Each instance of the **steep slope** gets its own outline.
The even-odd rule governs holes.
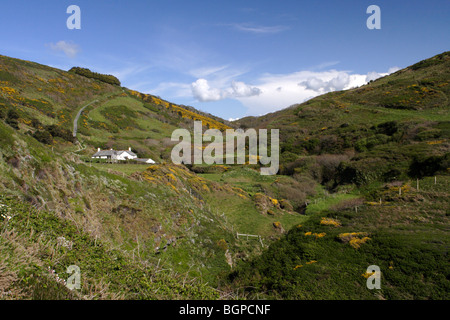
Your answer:
[[[118,81],[101,82],[101,75],[97,75],[100,80],[78,74],[74,71],[68,72],[26,61],[0,56],[0,116],[13,124],[16,128],[20,128],[38,136],[42,142],[50,144],[52,138],[59,137],[68,142],[73,142],[72,133],[73,121],[81,108],[89,104],[82,113],[78,125],[78,138],[86,148],[81,154],[90,155],[98,148],[132,149],[141,157],[150,157],[160,161],[162,156],[167,156],[171,133],[177,128],[189,128],[193,119],[202,120],[205,126],[223,130],[230,127],[223,120],[188,107],[175,105],[152,95],[144,94],[113,84]],[[15,114],[8,114],[9,109],[14,109]]]

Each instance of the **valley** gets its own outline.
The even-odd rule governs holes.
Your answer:
[[[445,52],[357,88],[328,93],[277,112],[230,122],[187,106],[174,104],[154,95],[142,93],[120,86],[120,80],[79,69],[66,71],[0,55],[0,299],[9,299],[395,299],[449,299],[448,279],[450,148],[449,84],[450,53]],[[216,129],[223,134],[228,129],[280,130],[279,169],[277,175],[261,175],[264,166],[246,156],[244,163],[172,163],[171,154],[177,143],[170,139],[177,128],[195,135],[194,121],[202,121],[203,130]],[[131,161],[106,163],[91,157],[98,149],[131,150],[141,158],[152,158],[156,164],[138,164]],[[382,271],[381,290],[368,290],[366,268],[371,265],[378,265]],[[67,267],[77,265],[81,272],[81,290],[69,290],[63,282],[68,276]]]

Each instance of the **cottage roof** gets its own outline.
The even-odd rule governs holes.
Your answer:
[[[102,150],[100,151],[99,151],[93,155],[93,157],[110,156],[116,155],[118,154],[117,151],[113,150]]]
[[[133,157],[137,157],[137,155],[131,151],[127,150],[122,150],[118,151],[114,150],[102,150],[97,152],[91,157],[100,157],[111,156],[109,157],[121,155],[124,153],[126,153]]]
[[[128,153],[130,156],[137,157],[137,155],[131,151],[127,150],[123,150],[125,151],[117,151],[117,155],[120,155],[124,153]]]

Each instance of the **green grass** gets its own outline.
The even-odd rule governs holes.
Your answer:
[[[127,174],[125,175],[130,175],[136,172],[141,172],[145,171],[148,166],[148,164],[118,164],[98,163],[94,163],[90,164],[91,166],[101,171],[107,172],[112,171]]]
[[[308,205],[306,209],[306,214],[309,215],[317,214],[321,212],[329,210],[330,208],[331,207],[340,203],[343,201],[352,199],[356,199],[360,197],[359,195],[349,194],[332,194],[320,199],[315,203],[313,199],[309,200],[311,201]]]

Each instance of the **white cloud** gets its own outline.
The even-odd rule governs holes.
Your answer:
[[[226,92],[227,97],[236,97],[234,98],[245,97],[256,96],[260,94],[261,94],[261,90],[259,88],[248,85],[243,82],[233,81],[230,88],[227,89]]]
[[[398,67],[390,67],[387,73],[380,73],[373,71],[368,73],[366,77],[366,82],[367,82],[378,79],[379,78],[386,76],[399,70],[401,69]]]
[[[70,42],[67,42],[63,40],[56,43],[57,44],[50,43],[49,45],[52,50],[57,51],[61,51],[65,53],[69,58],[75,58],[75,56],[79,53],[80,49],[78,45],[74,43]]]
[[[365,84],[373,77],[384,76],[399,68],[391,68],[388,73],[383,73],[353,74],[348,71],[329,70],[325,71],[301,71],[288,74],[267,74],[259,78],[255,83],[256,87],[261,90],[261,94],[253,96],[236,98],[247,108],[247,115],[259,115],[273,112],[310,99],[317,96],[331,91],[340,90],[344,90],[360,86]]]
[[[329,92],[331,91],[342,90],[348,86],[351,80],[350,75],[346,72],[338,72],[336,76],[328,80],[323,80],[323,73],[318,73],[318,76],[311,77],[306,80],[299,83],[299,86],[302,86],[309,90],[315,91],[321,93]]]
[[[198,80],[191,84],[192,93],[194,97],[200,101],[204,102],[211,101],[217,101],[223,99],[223,98],[222,94],[220,90],[216,88],[215,89],[211,88],[210,87],[207,80],[205,79],[198,79]]]
[[[400,70],[400,68],[396,66],[389,68],[388,72],[389,74],[394,73]]]
[[[205,79],[199,79],[192,83],[191,86],[193,96],[198,100],[202,102],[212,101],[216,101],[228,98],[238,98],[249,97],[259,95],[262,93],[260,89],[238,81],[232,81],[231,86],[227,88],[223,89],[217,88],[211,88],[208,81]]]
[[[304,81],[299,83],[299,85],[302,85],[307,89],[315,91],[319,91],[320,90],[326,86],[326,83],[322,80],[317,77],[311,77]]]
[[[372,81],[377,79],[383,76],[383,74],[376,72],[372,71],[374,72],[369,72],[366,77],[366,82]]]

